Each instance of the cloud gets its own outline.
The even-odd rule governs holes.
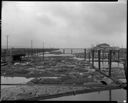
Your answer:
[[[122,45],[126,46],[126,38],[125,40],[126,32],[126,6],[125,2],[120,0],[119,2],[115,3],[99,3],[77,2],[2,2],[4,3],[2,11],[2,33],[3,37],[8,34],[10,35],[12,41],[11,42],[12,45],[17,46],[21,45],[26,47],[31,44],[29,44],[31,39],[32,41],[33,39],[35,47],[42,47],[42,42],[44,41],[48,43],[49,44],[55,45],[58,47],[90,47],[92,43],[93,44],[100,42],[106,42],[110,43],[117,42],[114,44]],[[6,44],[5,39],[4,37],[2,40],[2,44]],[[121,37],[123,38],[118,38]]]

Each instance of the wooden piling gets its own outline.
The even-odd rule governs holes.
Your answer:
[[[108,61],[107,59],[108,65],[109,68],[109,50],[108,52],[107,57]]]
[[[65,54],[65,49],[63,49],[63,54]]]
[[[73,51],[71,48],[71,53],[72,55]]]
[[[37,52],[38,49],[36,47],[36,56],[38,56],[38,50]]]
[[[38,47],[37,51],[38,57],[39,55],[39,49]]]
[[[39,55],[38,52],[38,47],[37,50],[37,57]]]
[[[98,50],[98,64],[99,70],[101,69],[100,60],[101,62],[100,58],[101,54],[100,56],[101,50]]]
[[[7,47],[6,54],[6,58],[8,58],[8,35],[6,36],[7,38]]]
[[[31,59],[31,47],[29,50],[29,56]]]
[[[12,62],[12,48],[10,48],[9,50],[8,48],[9,54],[8,59],[9,57],[8,61],[8,65],[10,69]]]
[[[127,61],[125,61],[124,64],[124,70],[126,79],[127,81]]]
[[[43,49],[43,63],[44,61],[44,47]]]
[[[33,48],[33,56],[35,53],[35,48]]]
[[[94,66],[94,50],[92,50],[92,66]]]
[[[84,49],[84,59],[86,62],[86,49]]]
[[[111,59],[112,55],[112,50],[109,50],[108,57],[109,61],[108,59],[109,69],[109,75],[111,78],[111,66],[112,60],[111,62],[112,57]]]
[[[88,53],[89,61],[90,64],[90,50]]]
[[[37,48],[35,48],[35,57],[37,57]]]
[[[29,57],[29,50],[30,49],[26,48],[27,54],[28,59]]]
[[[31,54],[31,58],[32,58],[32,54],[33,50],[32,52],[33,46],[33,40],[31,40],[31,49],[30,50]]]
[[[33,55],[33,47],[31,50],[32,55],[31,56]]]
[[[102,65],[104,62],[104,50],[102,50]]]
[[[120,55],[120,50],[118,50],[118,65],[119,67]]]
[[[118,50],[114,50],[113,53],[113,61],[116,61],[116,51]]]

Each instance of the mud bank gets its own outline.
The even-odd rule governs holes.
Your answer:
[[[119,87],[117,87],[117,86],[113,84],[113,85],[104,86],[100,84],[96,85],[95,83],[95,88],[93,84],[93,86],[88,85],[82,86],[64,85],[34,85],[24,86],[20,86],[5,88],[1,90],[1,99],[2,101],[9,100],[41,100],[53,98],[64,96],[73,95],[84,93],[87,93],[96,91],[100,90],[99,91],[111,89],[119,89]]]

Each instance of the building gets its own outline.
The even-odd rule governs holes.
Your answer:
[[[113,50],[119,50],[120,48],[119,47],[111,46],[110,45],[106,43],[101,43],[103,44],[99,44],[94,47],[93,50],[106,50],[104,51]]]

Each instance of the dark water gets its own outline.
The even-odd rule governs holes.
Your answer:
[[[46,99],[49,100],[59,100],[66,101],[64,100],[75,101],[73,100],[78,101],[76,100],[81,101],[97,101],[95,100],[102,101],[110,101],[110,100],[114,101],[123,102],[125,99],[126,101],[126,90],[122,89],[117,89],[115,90],[101,91],[89,93],[82,94],[70,96],[58,97],[60,98]],[[26,79],[28,78],[18,77],[2,77],[1,79],[3,84],[4,83],[15,83],[13,84],[18,83],[24,83],[31,80],[33,78]],[[0,88],[5,88],[10,87],[12,86],[3,86]],[[121,81],[126,82],[126,81],[125,79],[121,79]]]
[[[126,100],[126,90],[120,89],[116,89],[118,90],[112,90],[104,91],[89,93],[81,94],[73,96],[68,96],[56,98],[50,99],[46,99],[49,100],[61,100],[66,101],[64,100],[75,101],[73,100],[78,101],[76,100],[81,101],[115,101],[122,102]]]

